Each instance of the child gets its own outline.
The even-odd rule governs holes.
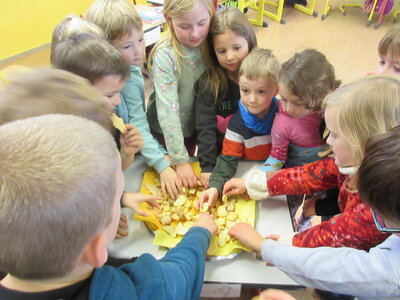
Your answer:
[[[62,70],[54,69],[30,69],[29,71],[9,77],[10,82],[1,94],[0,109],[0,125],[9,122],[20,119],[47,114],[57,113],[58,114],[70,114],[84,117],[95,121],[114,134],[115,130],[112,126],[111,121],[111,112],[108,103],[104,100],[104,96],[97,91],[83,78]],[[140,214],[144,214],[139,206],[141,202],[145,201],[154,207],[158,207],[156,201],[160,197],[141,195],[138,197],[136,193],[129,193],[125,192],[121,200],[121,204],[134,210]],[[121,238],[127,235],[127,221],[125,215],[121,214],[121,226],[118,230],[117,238]]]
[[[324,99],[326,124],[330,133],[327,143],[332,146],[334,158],[328,158],[299,167],[286,169],[267,175],[259,170],[250,172],[246,179],[234,179],[224,185],[224,194],[235,194],[247,191],[252,199],[265,199],[270,195],[313,193],[329,188],[339,187],[340,191],[338,201],[342,213],[329,220],[291,237],[280,237],[281,241],[300,247],[319,247],[323,246],[340,247],[346,246],[363,250],[367,250],[385,240],[388,235],[380,233],[373,225],[373,220],[369,207],[362,203],[355,188],[356,184],[355,170],[360,166],[366,141],[373,135],[383,133],[400,124],[400,81],[396,78],[380,76],[371,76],[338,89]]]
[[[124,182],[120,158],[111,135],[99,125],[84,118],[68,115],[46,115],[8,123],[0,126],[0,170],[2,185],[0,193],[0,210],[2,217],[0,221],[0,269],[8,274],[0,281],[0,298],[41,299],[45,298],[62,299],[199,299],[204,276],[205,256],[211,237],[218,230],[215,222],[209,214],[202,215],[177,246],[159,260],[148,254],[141,255],[134,263],[127,263],[118,268],[103,266],[107,258],[107,247],[113,240],[117,229],[120,212],[119,202],[123,191]]]
[[[302,285],[358,296],[361,299],[398,299],[400,295],[399,285],[400,281],[400,209],[399,190],[400,172],[400,126],[398,126],[387,133],[372,137],[367,144],[365,150],[365,156],[358,171],[358,190],[364,202],[370,206],[374,217],[375,225],[379,231],[392,234],[387,240],[367,252],[349,248],[331,248],[325,247],[313,249],[296,248],[281,244],[271,239],[265,239],[244,223],[240,223],[231,229],[230,233],[254,250],[262,253],[263,259],[279,268],[292,278]]]
[[[239,82],[241,99],[239,101],[239,109],[232,118],[229,123],[224,140],[222,154],[218,157],[217,162],[210,179],[209,188],[203,192],[198,202],[199,208],[207,201],[210,207],[221,193],[224,183],[235,175],[239,159],[242,158],[249,160],[263,160],[267,158],[270,153],[271,147],[271,138],[270,134],[273,121],[278,108],[278,101],[275,96],[278,94],[278,84],[279,62],[269,49],[255,48],[243,61],[240,67],[239,74]]]
[[[145,48],[145,44],[142,20],[131,3],[125,0],[97,0],[92,4],[87,13],[88,20],[98,25],[103,29],[109,43],[119,51],[130,66],[130,76],[121,92],[121,105],[117,106],[118,115],[122,117],[126,123],[133,124],[140,133],[143,139],[144,143],[143,147],[140,151],[148,165],[154,168],[160,175],[161,188],[164,193],[167,192],[175,199],[181,191],[181,183],[175,171],[170,165],[169,161],[164,157],[167,153],[163,148],[151,134],[145,112],[145,104],[144,81],[140,67],[143,62]]]
[[[52,35],[51,46],[50,61],[53,60],[52,56],[54,52],[56,46],[60,43],[66,40],[71,36],[83,33],[91,34],[99,36],[104,38],[104,33],[102,29],[96,25],[89,22],[75,15],[69,15],[55,27]]]
[[[321,159],[319,154],[327,146],[321,136],[324,129],[322,102],[326,95],[338,87],[341,82],[335,78],[334,69],[323,54],[313,49],[307,49],[295,55],[282,65],[279,76],[278,86],[281,99],[279,103],[279,110],[275,118],[271,132],[272,142],[271,153],[262,169],[265,172],[280,170],[283,166],[288,167],[300,166]],[[303,201],[303,195],[288,195],[287,197],[292,220],[297,210]],[[305,228],[307,223],[294,222],[296,229]],[[337,204],[337,196],[333,200]]]
[[[52,66],[61,69],[66,70],[83,77],[89,80],[95,88],[103,94],[111,105],[113,110],[121,103],[120,93],[129,75],[129,68],[125,61],[118,51],[117,51],[103,39],[97,36],[86,34],[80,34],[71,37],[71,38],[57,45],[52,56]],[[127,132],[121,135],[119,139],[121,146],[122,167],[124,171],[133,162],[134,156],[141,148],[143,144],[140,134],[132,124],[126,124]]]
[[[182,181],[183,185],[193,187],[197,185],[197,177],[188,161],[190,156],[194,155],[196,146],[195,137],[194,108],[195,94],[194,90],[196,82],[205,69],[205,64],[207,45],[206,40],[213,11],[212,0],[165,0],[163,8],[165,18],[168,24],[168,30],[155,45],[150,54],[149,61],[154,80],[154,92],[149,99],[147,115],[151,131],[160,143],[165,146],[171,159],[172,164],[175,165],[177,175]]]
[[[198,147],[197,155],[202,170],[199,178],[200,182],[203,186],[207,187],[211,173],[214,168],[218,154],[221,152],[223,139],[230,119],[237,110],[237,102],[240,98],[238,82],[238,73],[241,62],[253,48],[257,46],[257,42],[255,34],[246,16],[239,9],[232,7],[228,7],[216,12],[211,22],[209,34],[210,56],[212,61],[210,65],[199,80],[196,87],[195,116],[196,135]]]
[[[379,43],[378,49],[380,60],[379,65],[376,71],[370,73],[375,74],[392,74],[398,76],[400,73],[400,23],[390,28],[386,33]]]

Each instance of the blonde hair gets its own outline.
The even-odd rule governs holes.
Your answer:
[[[102,29],[96,25],[89,22],[75,15],[69,15],[55,27],[52,35],[50,60],[52,60],[53,52],[56,46],[60,43],[66,40],[73,35],[84,33],[86,33],[100,36],[101,37],[106,37]]]
[[[203,5],[208,11],[211,19],[214,13],[213,4],[211,0],[164,0],[163,10],[164,16],[169,26],[167,30],[160,39],[154,46],[150,53],[148,60],[149,69],[152,70],[152,62],[154,54],[158,48],[167,46],[171,45],[176,55],[177,63],[177,69],[178,75],[185,66],[185,59],[186,57],[177,38],[170,20],[174,18],[178,17],[189,12],[194,8],[199,5]],[[209,58],[207,40],[206,38],[200,47],[202,58],[206,65],[208,64],[208,56]]]
[[[130,75],[130,71],[129,66],[120,52],[113,47],[105,40],[97,36],[86,34],[80,34],[71,37],[67,40],[59,44],[54,51],[54,54],[52,62],[53,67],[65,70],[86,78],[93,84],[94,84],[106,76],[111,75],[120,75],[122,80],[126,80]]]
[[[388,132],[390,129],[400,124],[400,79],[386,75],[376,75],[367,77],[356,81],[339,88],[325,98],[323,104],[326,108],[337,107],[337,122],[339,130],[339,134],[351,145],[353,161],[353,166],[359,166],[364,156],[365,146],[369,138],[375,135]]]
[[[315,110],[319,110],[326,95],[340,86],[341,81],[336,79],[334,69],[333,67],[322,53],[314,49],[308,49],[296,54],[282,65],[279,74],[279,79],[291,93],[301,98],[304,106],[308,109]]]
[[[381,56],[385,56],[390,52],[393,57],[395,57],[399,58],[400,56],[400,24],[397,24],[392,27],[388,30],[384,36],[380,41],[378,49],[379,53]]]
[[[121,38],[131,33],[132,29],[142,30],[143,26],[142,20],[135,9],[132,3],[126,0],[96,0],[90,7],[87,12],[87,19],[101,27],[105,32],[107,40],[112,43],[117,39]]]
[[[0,127],[0,176],[1,180],[0,203],[0,270],[22,279],[49,279],[64,276],[73,270],[85,246],[112,221],[112,207],[114,203],[117,189],[115,177],[120,166],[117,149],[111,135],[97,124],[84,118],[68,115],[45,115],[8,123]]]
[[[250,80],[256,80],[260,78],[264,78],[271,81],[273,84],[277,84],[279,71],[280,66],[277,57],[273,54],[271,50],[262,48],[254,48],[244,59],[241,64],[239,71],[239,77],[244,76]]]
[[[8,77],[9,82],[0,93],[0,125],[12,121],[41,115],[58,113],[63,114],[70,114],[85,117],[98,123],[111,132],[115,132],[110,121],[111,111],[108,106],[107,102],[101,94],[83,78],[62,70],[52,69],[33,69]]]
[[[214,105],[217,105],[219,100],[223,99],[227,92],[228,86],[228,79],[227,72],[220,65],[214,50],[214,40],[216,36],[223,34],[229,31],[233,32],[247,41],[249,54],[253,48],[257,46],[257,39],[252,27],[246,16],[236,7],[227,7],[216,12],[211,21],[208,39],[210,50],[209,48],[210,58],[210,64],[204,75],[207,79],[206,89],[210,85],[214,101]]]

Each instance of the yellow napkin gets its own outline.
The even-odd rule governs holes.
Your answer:
[[[160,246],[171,248],[175,247],[183,237],[179,236],[172,238],[167,232],[163,231],[163,226],[155,215],[151,214],[148,216],[143,216],[135,214],[134,219],[145,221],[150,230],[156,231],[153,243]],[[209,250],[208,251],[208,255],[215,256],[227,256],[231,254],[238,253],[243,250],[251,252],[252,251],[237,240],[228,243],[222,248],[217,245],[218,237],[214,236],[211,241]],[[235,205],[235,210],[240,219],[249,223],[254,227],[255,215],[255,200],[250,200],[238,199]],[[141,193],[146,194],[150,194],[143,184],[156,184],[155,179],[158,178],[158,174],[153,169],[149,169],[145,172],[142,183]],[[200,164],[197,162],[191,164],[197,175],[200,173]],[[143,210],[151,213],[151,209],[148,204],[142,203],[141,207]]]

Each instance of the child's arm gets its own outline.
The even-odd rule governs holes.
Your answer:
[[[212,235],[217,232],[217,226],[211,214],[205,213],[186,234],[177,246],[169,250],[163,258],[158,261],[152,256],[148,254],[141,255],[134,263],[124,265],[120,268],[133,278],[136,290],[138,295],[138,299],[168,299],[172,300],[185,299],[199,299],[204,279],[205,259]]]
[[[172,164],[175,165],[188,162],[189,156],[184,144],[184,139],[180,115],[180,106],[178,90],[178,80],[175,68],[176,65],[168,48],[159,48],[154,55],[152,68],[156,103],[156,108],[158,120],[163,135],[165,140],[168,153],[171,158]]]
[[[198,147],[197,155],[203,173],[211,173],[215,166],[218,154],[217,125],[217,119],[215,109],[213,105],[213,98],[210,89],[205,87],[205,83],[200,79],[196,86],[195,111],[195,117],[196,135]]]
[[[251,225],[247,223],[241,222],[242,223],[237,223],[232,227],[230,228],[229,233],[231,236],[236,238],[247,247],[258,253],[262,253],[261,252],[262,245],[265,239],[265,238],[260,235]]]
[[[121,202],[122,206],[127,207],[133,210],[137,213],[141,215],[146,216],[149,214],[145,212],[140,208],[140,203],[144,202],[148,203],[152,208],[160,208],[159,204],[158,204],[157,200],[162,200],[162,197],[151,195],[147,195],[139,193],[124,192],[122,196]]]
[[[261,170],[265,172],[280,170],[285,163],[287,158],[288,148],[290,140],[289,139],[289,135],[286,129],[286,125],[283,120],[278,113],[278,115],[274,119],[273,125],[271,131],[271,151],[269,156],[265,162]]]
[[[346,210],[340,214],[335,216],[329,220],[324,222],[298,234],[294,235],[292,242],[293,246],[304,247],[319,247],[323,246],[338,247],[349,247],[366,250],[380,243],[388,237],[388,234],[383,234],[379,232],[374,224],[373,218],[369,207],[362,203],[360,203]],[[349,199],[346,201],[349,203],[360,202],[353,197],[359,197],[358,194],[351,194]]]
[[[299,284],[324,290],[356,296],[361,296],[372,297],[377,299],[385,296],[400,297],[399,282],[399,278],[400,263],[398,258],[399,254],[399,246],[400,242],[398,237],[392,236],[383,243],[367,252],[360,250],[345,247],[337,248],[322,247],[318,248],[300,248],[278,243],[270,239],[265,240],[262,246],[262,256],[264,260],[276,266]]]
[[[167,191],[171,197],[176,198],[181,191],[181,186],[176,173],[170,166],[169,162],[164,156],[166,152],[158,142],[151,133],[144,108],[145,97],[144,92],[144,83],[140,68],[131,66],[131,76],[125,85],[121,93],[126,104],[128,112],[129,123],[134,124],[135,126],[141,134],[143,139],[143,146],[140,151],[148,165],[154,168],[160,175],[161,186],[164,194]]]

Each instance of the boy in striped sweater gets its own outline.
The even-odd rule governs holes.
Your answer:
[[[216,200],[221,193],[224,183],[234,176],[240,159],[253,160],[264,160],[269,156],[271,149],[271,129],[278,106],[278,101],[275,96],[278,94],[278,86],[277,82],[280,65],[277,59],[269,49],[255,48],[251,52],[243,61],[240,67],[239,74],[240,99],[238,105],[239,109],[232,118],[229,123],[223,143],[222,154],[217,158],[217,162],[210,179],[208,189],[203,192],[200,198],[199,207],[206,201],[210,205]]]

